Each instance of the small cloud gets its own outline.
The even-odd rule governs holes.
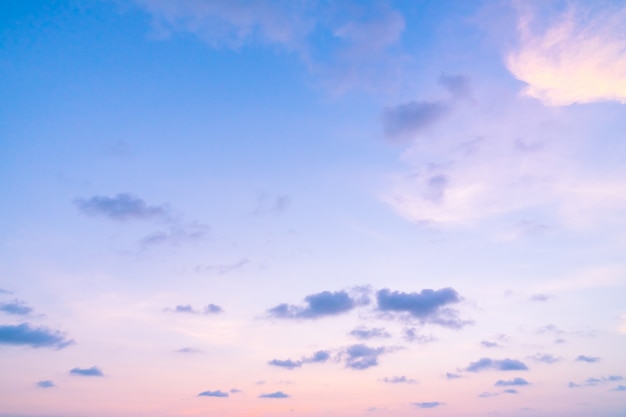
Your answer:
[[[450,110],[447,103],[441,101],[425,102],[412,101],[385,109],[382,115],[383,131],[387,140],[398,143],[407,142],[411,140],[418,134],[422,132],[434,124],[448,114]]]
[[[198,396],[215,397],[224,398],[229,397],[229,393],[221,391],[222,390],[218,390],[214,391],[205,391],[198,394]]]
[[[19,325],[0,325],[0,344],[13,345],[26,345],[34,348],[47,347],[62,349],[74,343],[74,340],[68,340],[63,332],[53,331],[43,327],[39,328],[33,328],[27,323],[23,323]]]
[[[577,388],[582,386],[573,382],[569,382],[568,387],[571,388]]]
[[[517,390],[513,389],[507,389],[503,390],[503,393],[513,394],[517,394],[518,392]]]
[[[174,312],[179,313],[196,313],[198,312],[194,310],[191,305],[177,305],[174,310]]]
[[[576,357],[575,361],[580,362],[592,363],[596,363],[600,361],[601,359],[598,357],[593,357],[584,355],[580,355]]]
[[[186,224],[179,223],[171,226],[168,231],[160,231],[149,234],[141,239],[140,243],[144,248],[153,247],[158,245],[167,244],[174,246],[177,246],[185,243],[198,241],[204,238],[210,230],[208,226],[193,222]]]
[[[0,294],[13,294],[12,292],[5,290],[0,288]]]
[[[83,376],[90,377],[103,377],[104,375],[102,371],[98,368],[98,367],[94,366],[90,368],[79,368],[77,367],[70,370],[69,373],[73,375]]]
[[[565,333],[564,331],[560,329],[557,326],[550,324],[549,325],[543,326],[539,328],[535,331],[536,334],[540,334],[549,333],[560,335]]]
[[[391,377],[386,377],[382,379],[383,382],[393,384],[400,384],[404,383],[409,384],[415,384],[418,382],[414,379],[410,379],[405,376],[393,376]]]
[[[583,384],[579,384],[571,382],[569,384],[569,388],[575,388],[585,386],[592,386],[603,385],[607,383],[623,381],[625,378],[620,375],[612,375],[596,378],[589,378],[585,380]]]
[[[405,314],[409,317],[418,319],[422,324],[426,323],[437,324],[445,327],[460,328],[470,322],[459,320],[457,311],[445,306],[460,302],[461,298],[457,292],[451,288],[443,288],[438,290],[425,289],[418,293],[406,293],[387,289],[379,290],[377,293],[378,310],[385,313],[394,313]]]
[[[553,297],[551,295],[543,294],[535,294],[529,298],[529,301],[538,302],[543,302],[548,301],[548,300]]]
[[[168,211],[164,206],[153,206],[146,204],[143,200],[136,196],[128,193],[120,193],[113,197],[101,196],[94,196],[88,199],[77,199],[75,202],[80,211],[87,215],[106,217],[112,220],[120,221],[157,218],[165,219],[169,218]]]
[[[294,361],[290,359],[284,360],[273,359],[268,362],[268,365],[286,368],[288,369],[292,369],[297,368],[302,366],[302,361]]]
[[[182,348],[175,351],[177,353],[191,354],[192,353],[199,353],[202,351],[200,350],[188,347],[184,347],[186,348]]]
[[[442,405],[444,405],[444,403],[440,402],[415,402],[411,404],[419,408],[423,408],[425,409],[438,407]]]
[[[205,307],[204,312],[206,314],[218,314],[223,312],[224,311],[223,308],[215,304],[210,304]]]
[[[362,370],[378,365],[378,356],[386,352],[388,350],[383,347],[375,348],[369,347],[363,344],[358,344],[347,347],[341,355],[345,358],[346,366],[353,369]]]
[[[290,199],[287,195],[269,196],[262,193],[258,198],[257,205],[252,214],[257,216],[270,215],[279,215],[284,213],[289,207],[291,203]]]
[[[42,388],[50,388],[55,387],[55,384],[50,380],[41,380],[43,381],[38,381],[36,384],[37,387]]]
[[[424,335],[418,334],[416,328],[412,327],[410,328],[405,328],[403,331],[404,339],[409,342],[422,344],[426,344],[432,342],[436,340],[432,335]]]
[[[529,385],[529,382],[522,378],[518,377],[510,380],[499,380],[493,385],[496,386],[500,387],[511,386],[522,386]]]
[[[485,341],[481,341],[481,345],[486,348],[498,348],[502,346],[497,343],[498,342]]]
[[[326,291],[306,296],[304,300],[306,304],[305,306],[298,306],[285,304],[281,304],[268,310],[268,312],[271,317],[283,319],[315,319],[327,316],[332,316],[348,312],[360,305],[366,304],[369,300],[367,299],[358,299],[351,297],[348,292],[343,290],[335,292]]]
[[[557,362],[561,360],[562,359],[554,356],[555,355],[549,354],[544,354],[538,353],[534,355],[529,357],[528,358],[536,362],[539,362],[548,364],[552,364]]]
[[[242,390],[234,388],[229,391],[229,392],[234,394],[237,393],[241,393],[242,391]]]
[[[207,315],[216,314],[222,313],[224,310],[218,305],[214,304],[210,304],[205,307],[203,311],[196,309],[188,304],[186,305],[178,305],[172,310],[166,308],[165,311],[171,311],[175,313],[192,314],[203,314]]]
[[[489,398],[494,397],[500,395],[497,393],[484,392],[480,394],[477,396],[480,398]]]
[[[275,391],[277,392],[263,394],[259,395],[259,398],[276,398],[278,399],[289,398],[289,395],[280,391]]]
[[[350,335],[358,339],[362,340],[366,340],[376,338],[389,338],[391,335],[383,328],[367,328],[363,326],[356,328],[350,332]]]
[[[22,301],[16,300],[6,303],[0,303],[0,311],[13,315],[27,315],[32,312],[32,308],[27,306]]]
[[[528,370],[528,367],[522,362],[518,360],[510,359],[506,358],[501,360],[496,360],[488,358],[482,358],[475,362],[470,363],[465,370],[469,372],[478,372],[491,369],[495,370],[504,371],[515,371]]]
[[[302,359],[304,363],[321,363],[325,362],[330,359],[330,353],[327,351],[317,351],[310,357]]]
[[[445,375],[446,379],[448,379],[449,380],[462,378],[462,376],[458,374],[447,372]]]
[[[442,74],[439,78],[439,82],[442,86],[446,88],[451,95],[456,98],[471,98],[472,96],[470,81],[468,77],[463,75],[452,75]]]
[[[626,391],[626,386],[622,385],[618,385],[617,387],[611,390],[612,391]]]
[[[250,259],[244,258],[235,262],[226,264],[220,264],[201,266],[197,266],[196,269],[197,272],[206,272],[215,273],[219,275],[223,275],[239,270],[243,268],[251,263]]]

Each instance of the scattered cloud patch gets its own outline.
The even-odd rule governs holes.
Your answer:
[[[182,224],[184,223],[173,224],[168,231],[160,231],[149,234],[141,239],[140,244],[145,248],[166,244],[174,246],[178,246],[182,244],[195,242],[205,238],[209,231],[209,227],[205,225],[193,222],[192,223]]]
[[[198,394],[198,396],[211,397],[215,397],[224,398],[229,397],[229,393],[221,391],[222,390],[217,390],[215,391],[205,391]]]
[[[454,98],[467,98],[471,99],[472,95],[470,79],[464,75],[454,75],[442,74],[438,80],[439,84],[445,88]]]
[[[426,409],[438,407],[442,405],[444,405],[444,403],[435,401],[436,402],[415,402],[411,404],[415,406],[417,406],[415,407]]]
[[[414,379],[408,378],[405,376],[394,376],[390,377],[386,377],[382,379],[383,382],[393,384],[415,384],[418,382]]]
[[[598,357],[593,357],[584,355],[580,355],[576,357],[575,361],[580,362],[592,363],[596,363],[600,361],[601,359]]]
[[[478,395],[479,398],[489,398],[494,397],[499,395],[498,393],[484,392]]]
[[[50,388],[55,387],[54,381],[48,380],[37,381],[36,386],[39,388]]]
[[[273,359],[268,362],[268,365],[285,368],[290,369],[292,369],[297,368],[302,366],[302,361],[294,361],[290,359],[285,360]]]
[[[289,197],[285,195],[274,196],[270,196],[263,194],[258,197],[257,205],[252,214],[257,216],[272,215],[276,215],[283,214],[289,207],[291,203]]]
[[[77,367],[70,370],[69,373],[72,375],[82,376],[89,377],[102,377],[105,375],[104,374],[98,367],[94,366],[90,368],[79,368]]]
[[[450,109],[448,104],[442,101],[411,101],[396,106],[384,109],[382,116],[383,132],[387,140],[396,143],[403,143],[408,142],[416,138],[416,136],[440,120],[449,113]]]
[[[317,351],[309,357],[303,357],[302,359],[295,361],[290,359],[282,360],[274,359],[268,362],[268,365],[286,368],[289,369],[293,369],[301,367],[304,363],[322,363],[328,361],[330,358],[330,353],[327,351]]]
[[[13,301],[5,303],[0,303],[0,311],[8,314],[15,315],[28,315],[33,311],[32,308],[26,305],[21,301],[17,300],[13,300]]]
[[[436,340],[432,335],[424,335],[418,334],[417,329],[413,327],[409,328],[405,328],[403,331],[403,337],[406,341],[414,343],[425,344],[432,342]]]
[[[493,342],[484,340],[482,341],[481,342],[481,346],[482,346],[486,348],[498,348],[502,346],[497,343],[498,342]]]
[[[205,307],[204,312],[206,314],[218,314],[223,312],[224,311],[223,308],[215,304],[210,304]]]
[[[454,373],[447,372],[445,375],[446,379],[448,379],[449,380],[462,378],[462,375]]]
[[[389,338],[391,335],[383,328],[369,328],[361,326],[352,330],[349,334],[354,337],[361,340],[366,340],[376,338]]]
[[[153,206],[146,204],[144,200],[132,194],[126,193],[120,193],[112,197],[102,196],[96,196],[86,199],[77,199],[75,202],[80,211],[86,215],[106,217],[112,220],[123,221],[141,219],[169,219],[168,209],[164,206]]]
[[[445,327],[460,328],[469,323],[459,319],[457,311],[445,306],[460,302],[461,298],[457,292],[451,288],[444,288],[439,290],[425,289],[420,292],[406,293],[387,289],[379,290],[377,293],[378,310],[384,313],[396,313],[405,315],[406,317],[418,319],[422,323],[426,323],[437,324]]]
[[[325,362],[330,359],[330,353],[327,351],[317,351],[312,356],[303,359],[304,364],[305,363],[321,363]]]
[[[500,360],[496,360],[488,358],[482,358],[477,361],[469,364],[465,370],[469,372],[478,372],[486,370],[513,371],[525,371],[529,369],[522,361],[507,358]]]
[[[500,387],[515,386],[522,386],[529,385],[529,382],[524,379],[520,377],[519,377],[509,380],[499,380],[493,385],[496,386]]]
[[[272,393],[267,393],[259,395],[259,398],[274,398],[278,399],[289,398],[289,395],[281,391],[277,391]]]
[[[518,391],[514,389],[506,389],[502,391],[504,392],[502,393],[514,394],[518,394]]]
[[[546,363],[547,364],[552,364],[557,362],[561,360],[562,359],[551,354],[546,354],[538,353],[528,358],[536,362]]]
[[[547,301],[552,298],[552,296],[547,294],[534,294],[536,295],[532,295],[529,299],[529,301],[538,302],[543,302]]]
[[[388,351],[388,349],[381,347],[375,348],[367,346],[363,344],[356,344],[346,348],[341,355],[345,360],[346,367],[359,370],[363,370],[378,365],[378,356]]]
[[[586,386],[592,386],[603,385],[607,383],[623,381],[624,377],[620,375],[611,375],[607,376],[596,378],[595,377],[586,379],[582,384],[571,382],[568,384],[569,388],[576,388]]]
[[[43,327],[37,328],[32,327],[27,323],[23,323],[18,325],[0,325],[0,344],[11,345],[20,345],[29,346],[35,348],[47,347],[61,349],[75,343],[73,340],[68,340],[64,333],[47,329]]]
[[[367,299],[358,299],[352,296],[345,290],[334,292],[326,291],[306,296],[304,300],[306,305],[302,306],[289,305],[284,303],[272,308],[267,311],[271,317],[283,319],[315,319],[327,316],[332,316],[348,312],[360,305],[366,304],[369,300]]]
[[[618,385],[617,387],[611,390],[612,391],[626,391],[626,386],[622,385]]]
[[[188,304],[186,305],[178,305],[173,309],[166,308],[165,311],[171,311],[175,313],[190,314],[202,314],[209,315],[222,313],[224,311],[223,308],[218,305],[214,304],[209,304],[202,310],[197,309],[192,306]]]
[[[242,391],[242,390],[234,388],[229,391],[229,392],[234,394],[239,393],[243,392]]]

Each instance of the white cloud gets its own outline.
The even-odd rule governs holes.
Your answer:
[[[518,29],[520,38],[519,47],[508,55],[506,62],[509,69],[516,78],[527,83],[524,94],[541,100],[545,105],[557,106],[604,101],[614,101],[626,103],[626,32],[624,28],[626,20],[626,8],[623,4],[597,10],[572,7],[542,29],[537,29],[539,25],[535,16],[537,12],[530,9],[520,10]]]

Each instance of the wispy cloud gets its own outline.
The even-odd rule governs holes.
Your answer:
[[[498,360],[487,358],[482,358],[477,361],[470,363],[465,369],[466,371],[471,372],[478,372],[486,370],[513,371],[527,371],[528,367],[522,362],[518,360],[510,359],[509,358]]]
[[[595,357],[583,355],[580,355],[575,358],[575,361],[580,362],[592,363],[596,363],[600,361],[601,360],[599,357]]]
[[[89,377],[104,377],[104,373],[96,366],[92,366],[94,367],[86,368],[81,368],[75,367],[68,372],[72,375],[82,376]]]
[[[460,296],[453,288],[444,288],[439,290],[425,289],[418,293],[414,292],[408,293],[385,289],[377,291],[377,306],[378,310],[384,313],[397,313],[402,315],[406,318],[413,318],[418,320],[422,323],[430,323],[452,328],[461,328],[470,322],[461,320],[458,316],[458,311],[447,307],[448,305],[458,303],[462,300]]]
[[[454,373],[447,372],[445,375],[446,379],[450,380],[462,378],[462,375]]]
[[[0,311],[8,314],[17,315],[27,315],[29,314],[34,310],[23,302],[18,300],[14,300],[6,303],[0,303]]]
[[[552,364],[557,362],[561,360],[562,359],[551,354],[541,353],[537,353],[537,354],[527,357],[530,359],[536,362],[538,362],[548,364]]]
[[[583,383],[579,383],[569,382],[569,388],[576,388],[586,386],[592,386],[603,385],[611,382],[615,382],[624,381],[624,377],[620,375],[610,375],[608,376],[598,377],[594,377],[586,379]]]
[[[436,340],[434,336],[428,335],[419,334],[417,329],[414,327],[403,328],[403,336],[404,340],[412,343],[425,344],[430,343]]]
[[[370,300],[366,297],[357,298],[352,296],[345,290],[333,292],[327,291],[309,295],[304,298],[305,306],[290,305],[285,303],[275,306],[267,311],[271,317],[283,319],[315,319],[327,316],[332,316],[348,312],[360,305],[367,304]]]
[[[444,403],[435,401],[433,402],[415,402],[411,403],[416,407],[426,409],[438,407],[444,405]]]
[[[214,390],[216,391],[204,391],[198,394],[198,396],[205,397],[215,397],[224,398],[229,397],[229,393],[218,390]]]
[[[259,394],[259,398],[273,398],[278,399],[289,398],[289,395],[281,391],[275,391],[277,392],[269,393],[264,393],[260,395]]]
[[[0,344],[13,345],[20,345],[29,346],[35,348],[47,347],[61,349],[75,343],[74,341],[67,339],[66,335],[59,331],[50,330],[44,327],[34,328],[27,323],[23,323],[18,325],[0,325]]]
[[[166,206],[155,206],[147,204],[144,200],[135,195],[128,193],[120,193],[112,197],[96,195],[86,199],[77,199],[75,202],[80,211],[86,215],[106,217],[112,220],[121,221],[144,219],[169,219],[169,214]]]
[[[195,308],[189,304],[185,305],[176,305],[173,309],[165,308],[164,311],[186,314],[199,314],[210,315],[223,313],[224,311],[222,307],[218,305],[210,303],[201,310]]]
[[[354,337],[361,340],[366,340],[376,338],[389,338],[391,335],[383,328],[369,328],[361,326],[352,330],[349,334]]]
[[[415,384],[418,382],[414,379],[408,378],[405,376],[394,376],[390,377],[386,377],[382,379],[383,382],[391,384]]]
[[[428,102],[424,102],[412,101],[385,109],[382,116],[384,136],[391,142],[407,142],[413,139],[423,131],[445,116],[450,110],[447,103],[438,101]]]

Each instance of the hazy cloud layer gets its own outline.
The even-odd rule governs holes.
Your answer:
[[[34,348],[47,347],[61,349],[73,344],[74,340],[68,340],[65,334],[59,331],[50,330],[44,327],[34,328],[27,323],[23,323],[18,325],[0,325],[0,344],[13,345],[20,345],[29,346]]]
[[[70,370],[69,373],[73,375],[89,377],[104,377],[104,373],[96,366],[92,366],[94,367],[86,368],[79,368],[77,367]]]
[[[527,371],[528,367],[521,361],[507,358],[506,359],[496,360],[488,358],[482,358],[477,361],[470,363],[465,369],[466,371],[471,372],[478,372],[486,370],[513,371]]]
[[[445,306],[460,302],[461,298],[457,292],[451,288],[444,288],[439,290],[425,289],[418,293],[407,293],[385,289],[381,290],[377,292],[377,307],[379,311],[386,313],[398,313],[407,315],[409,317],[417,319],[422,323],[426,323],[437,324],[445,327],[460,328],[469,323],[459,319],[457,311]]]

